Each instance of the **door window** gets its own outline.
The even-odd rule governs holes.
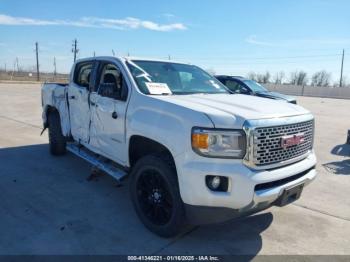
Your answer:
[[[249,90],[245,87],[237,82],[232,80],[226,80],[226,83],[225,84],[232,92],[244,94],[248,94],[249,92]]]
[[[86,63],[81,63],[77,64],[77,67],[75,75],[74,82],[78,85],[84,87],[88,89],[90,84],[91,77],[93,68],[93,62],[84,62]]]
[[[126,95],[127,89],[125,81],[122,74],[118,68],[114,64],[106,63],[108,64],[103,64],[101,69],[100,72],[98,82],[98,94],[105,97],[108,97],[119,100],[124,100],[126,99]]]

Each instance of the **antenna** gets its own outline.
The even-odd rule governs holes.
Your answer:
[[[112,55],[115,56],[115,52],[112,48]]]

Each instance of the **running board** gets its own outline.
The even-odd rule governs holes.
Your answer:
[[[103,171],[108,174],[114,178],[120,183],[123,178],[127,176],[127,172],[123,170],[123,169],[119,167],[110,160],[99,155],[94,153],[83,146],[75,143],[67,143],[66,149],[79,157],[80,157],[92,164],[95,167]]]

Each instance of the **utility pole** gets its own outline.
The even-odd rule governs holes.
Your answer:
[[[56,60],[55,56],[54,59],[54,64],[53,62],[54,68],[54,79],[56,77],[57,73]]]
[[[7,71],[7,64],[5,62],[5,74]]]
[[[79,51],[79,49],[77,49],[77,39],[74,39],[72,46],[72,51],[74,55],[74,64],[76,61],[76,56]]]
[[[36,63],[37,77],[37,81],[40,81],[40,77],[39,64],[38,49],[38,42],[35,43],[36,49]]]
[[[15,61],[17,69],[17,72],[19,72],[19,64],[18,57],[16,57],[16,61]]]
[[[342,87],[343,77],[343,68],[344,58],[344,54],[345,52],[343,48],[342,57],[341,68],[340,81],[339,86]]]

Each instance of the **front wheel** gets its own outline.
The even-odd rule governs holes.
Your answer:
[[[171,162],[157,155],[152,155],[141,158],[136,164],[131,173],[130,188],[131,197],[136,211],[140,219],[149,230],[163,237],[171,237],[177,235],[182,229],[185,220],[183,203],[180,196],[176,171]]]

